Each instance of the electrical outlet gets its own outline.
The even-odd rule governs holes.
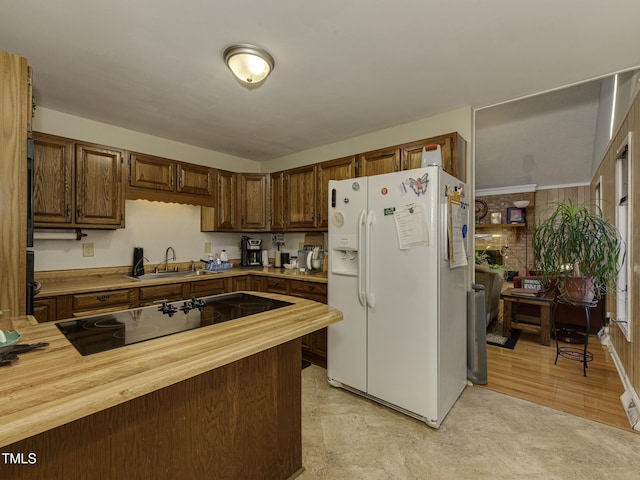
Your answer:
[[[93,257],[94,255],[94,244],[92,243],[84,243],[82,244],[83,250],[83,257]]]
[[[204,245],[204,253],[211,253],[211,242],[205,242]]]

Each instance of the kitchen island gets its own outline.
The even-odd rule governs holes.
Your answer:
[[[0,405],[0,445],[3,455],[0,471],[2,478],[185,478],[282,479],[295,477],[302,471],[301,448],[300,397],[301,337],[342,319],[342,313],[326,305],[304,299],[268,293],[248,292],[255,295],[287,301],[289,306],[88,356],[81,356],[53,323],[21,325],[22,343],[49,342],[49,348],[20,355],[19,363],[0,369],[3,401]]]

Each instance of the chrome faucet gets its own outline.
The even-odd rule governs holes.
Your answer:
[[[166,251],[165,254],[165,260],[156,266],[154,270],[154,273],[159,273],[160,271],[159,269],[160,265],[164,264],[165,266],[164,271],[167,272],[169,271],[169,262],[170,260],[174,261],[176,260],[176,256],[175,251],[173,247],[169,246]],[[169,258],[169,254],[170,250],[172,253],[172,258]],[[174,268],[174,271],[177,271],[177,264]]]

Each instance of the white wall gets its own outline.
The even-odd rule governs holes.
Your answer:
[[[472,112],[471,107],[465,107],[409,123],[408,123],[316,148],[281,157],[272,161],[264,162],[262,168],[262,172],[272,172],[333,159],[408,142],[452,132],[459,132],[467,142],[467,158],[470,159],[472,132]]]
[[[33,123],[33,129],[37,131],[139,152],[227,170],[242,172],[260,172],[260,166],[258,162],[237,157],[134,131],[44,108],[38,106]]]
[[[178,262],[196,261],[207,258],[204,248],[205,242],[211,242],[212,253],[219,254],[222,249],[226,249],[230,259],[240,259],[240,233],[210,232],[200,232],[200,206],[134,200],[126,202],[126,228],[115,230],[82,230],[87,236],[79,240],[34,240],[35,262],[35,271],[42,271],[124,266],[133,264],[133,247],[142,247],[151,266],[163,261],[167,247],[173,246]],[[285,244],[282,250],[295,256],[300,245],[304,240],[304,233],[286,233]],[[275,251],[270,234],[246,234],[252,238],[263,239],[263,248],[269,250],[272,259]],[[83,243],[92,243],[94,247],[94,257],[83,257]],[[48,232],[42,228],[39,232]]]

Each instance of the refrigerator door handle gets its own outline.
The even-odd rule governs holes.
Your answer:
[[[362,210],[359,217],[358,226],[358,253],[357,257],[358,279],[358,297],[361,305],[366,307],[366,296],[364,282],[363,260],[363,256],[365,244],[365,238],[366,214],[367,214],[366,210]]]
[[[366,224],[365,267],[366,271],[365,276],[365,284],[366,298],[368,306],[372,308],[375,307],[375,296],[372,291],[371,282],[371,275],[372,237],[371,232],[372,226],[375,222],[375,218],[373,210],[370,210],[367,216]]]

